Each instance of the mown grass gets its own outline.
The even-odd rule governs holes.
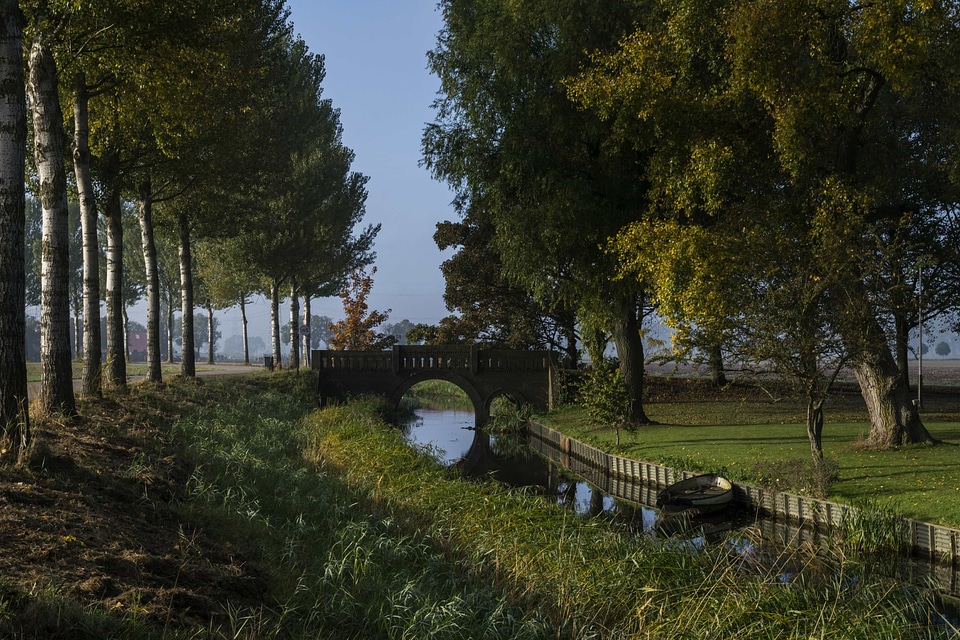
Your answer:
[[[615,429],[591,424],[585,411],[573,404],[535,419],[595,446],[628,457],[689,470],[711,472],[725,468],[731,479],[809,494],[811,488],[797,484],[796,469],[812,460],[805,426],[804,405],[799,401],[779,392],[758,398],[755,391],[734,387],[698,400],[696,392],[679,394],[685,399],[678,401],[663,397],[644,405],[648,416],[659,424],[619,432],[619,446]],[[849,503],[877,502],[907,517],[960,528],[960,417],[955,396],[948,397],[941,407],[931,401],[931,410],[923,414],[924,423],[933,436],[945,442],[941,446],[916,445],[889,451],[867,451],[857,446],[870,429],[863,401],[854,391],[833,398],[827,402],[823,442],[825,456],[836,462],[838,477],[833,481],[826,498]],[[697,381],[677,381],[693,385]]]

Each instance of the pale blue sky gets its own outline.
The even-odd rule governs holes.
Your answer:
[[[426,52],[432,49],[443,20],[433,0],[288,0],[293,26],[314,53],[324,54],[327,73],[323,93],[340,109],[344,143],[356,152],[354,169],[370,177],[365,222],[383,224],[376,242],[377,268],[370,304],[377,310],[392,309],[389,323],[405,319],[433,324],[448,313],[442,303],[443,279],[438,267],[445,257],[432,240],[436,222],[458,218],[450,203],[454,196],[444,184],[432,180],[428,172],[419,167],[421,135],[425,124],[433,119],[432,104],[440,82],[427,71]],[[315,301],[314,313],[336,317],[343,316],[339,298]]]

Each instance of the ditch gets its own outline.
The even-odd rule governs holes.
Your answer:
[[[625,527],[637,534],[668,538],[693,552],[707,544],[724,544],[746,571],[752,566],[757,570],[778,569],[781,581],[812,579],[810,575],[829,571],[829,559],[821,551],[829,544],[828,535],[811,527],[737,510],[691,519],[681,514],[664,516],[655,508],[657,488],[646,485],[618,487],[618,496],[629,495],[631,500],[605,493],[598,486],[610,486],[611,479],[596,475],[603,473],[580,462],[574,469],[563,466],[559,452],[551,455],[551,448],[535,438],[522,442],[508,436],[495,436],[474,428],[474,412],[461,409],[423,407],[415,410],[415,416],[399,426],[412,446],[428,450],[443,464],[460,466],[466,476],[491,478],[504,485],[529,494],[546,497],[549,503],[560,505],[585,518],[605,518],[612,526]],[[878,555],[866,558],[862,565],[864,572],[878,572],[907,586],[934,589],[942,601],[941,615],[954,627],[960,625],[960,568],[932,563],[916,558]]]

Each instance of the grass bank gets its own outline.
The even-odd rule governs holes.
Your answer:
[[[706,381],[698,379],[667,379],[650,376],[646,413],[656,424],[629,431],[591,424],[585,411],[572,405],[536,418],[540,421],[586,443],[624,456],[693,471],[716,471],[724,467],[732,479],[793,492],[811,493],[809,466],[810,446],[805,431],[804,405],[784,388],[731,385],[723,389],[711,389]],[[940,446],[908,446],[889,451],[866,451],[857,446],[870,429],[861,395],[853,388],[836,393],[827,403],[823,442],[825,456],[836,463],[837,475],[825,498],[856,504],[872,502],[904,516],[947,526],[960,527],[960,392],[948,389],[928,393],[922,418],[931,434],[945,443]]]

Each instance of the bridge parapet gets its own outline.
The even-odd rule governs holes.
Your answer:
[[[339,370],[359,372],[368,371],[392,371],[397,374],[425,370],[441,369],[470,371],[475,374],[482,372],[541,372],[549,370],[551,363],[551,353],[547,351],[484,350],[473,347],[445,346],[397,345],[390,352],[315,350],[312,358],[313,368],[323,371]]]
[[[404,392],[416,383],[432,379],[442,379],[454,383],[466,392],[474,406],[478,425],[482,425],[489,416],[490,402],[499,395],[508,395],[519,403],[529,403],[541,410],[547,410],[553,406],[553,371],[555,356],[549,351],[484,350],[473,346],[443,346],[397,345],[390,351],[350,351],[316,350],[312,353],[312,368],[318,372],[317,387],[322,403],[324,398],[364,393],[376,393],[398,404]]]

